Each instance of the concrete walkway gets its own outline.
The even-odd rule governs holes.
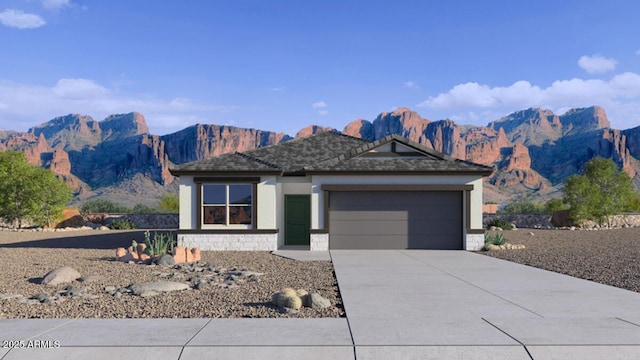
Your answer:
[[[463,251],[342,251],[330,252],[347,314],[347,319],[100,319],[0,320],[0,341],[22,341],[23,348],[8,349],[5,342],[0,350],[0,359],[270,359],[532,359],[640,359],[640,294]]]

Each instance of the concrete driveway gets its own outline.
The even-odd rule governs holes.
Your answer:
[[[404,359],[640,359],[640,294],[464,251],[343,251],[330,251],[348,318],[311,319],[0,319],[0,360],[47,359],[153,359],[157,360],[218,359],[330,359],[335,360]],[[9,349],[6,343],[12,341],[35,345]]]
[[[340,250],[331,253],[353,340],[357,359],[635,359],[640,358],[640,294],[522,265],[463,251],[426,251]]]

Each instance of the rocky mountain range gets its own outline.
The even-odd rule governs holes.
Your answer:
[[[432,121],[407,108],[381,113],[372,121],[358,119],[346,125],[342,132],[349,135],[374,140],[393,133],[401,135],[421,144],[457,158],[494,166],[497,172],[485,181],[485,200],[502,202],[515,198],[527,198],[541,201],[555,195],[567,177],[579,171],[585,162],[596,156],[612,158],[633,178],[636,184],[640,184],[640,127],[624,130],[611,129],[604,109],[594,106],[589,108],[573,109],[560,116],[542,108],[521,110],[482,126],[459,125],[450,120]],[[97,121],[88,116],[72,114],[59,117],[23,132],[0,131],[0,150],[16,150],[24,152],[30,162],[50,169],[74,189],[76,202],[95,197],[103,197],[129,205],[140,203],[152,206],[163,193],[177,191],[177,181],[169,172],[170,166],[234,151],[243,151],[293,139],[287,134],[228,126],[197,124],[171,134],[161,136],[150,134],[144,115],[135,112],[127,114],[112,115],[101,121]],[[319,132],[336,130],[311,124],[293,137],[307,136]]]

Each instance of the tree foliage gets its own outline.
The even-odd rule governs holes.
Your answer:
[[[67,185],[57,178],[51,171],[29,164],[24,154],[14,151],[0,152],[0,218],[9,223],[16,223],[20,229],[25,220],[29,220],[41,225],[51,225],[61,214],[64,207],[71,198],[71,192]]]
[[[632,200],[637,196],[630,177],[611,160],[598,157],[586,162],[582,175],[572,175],[567,181],[564,188],[564,202],[570,205],[569,211],[573,219],[579,222],[586,220],[595,220],[601,225],[606,221],[610,224],[610,216],[628,210]]]
[[[172,213],[178,213],[179,211],[179,199],[178,195],[166,193],[162,197],[159,201],[158,207],[162,210],[165,211]]]
[[[544,209],[546,214],[552,214],[558,211],[565,210],[569,209],[568,208],[568,207],[563,200],[564,199],[556,198],[552,198],[547,201],[544,205]]]

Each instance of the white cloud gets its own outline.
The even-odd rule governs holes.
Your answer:
[[[234,111],[237,107],[197,103],[190,99],[182,97],[166,99],[145,95],[123,93],[112,88],[108,88],[90,79],[75,78],[77,79],[61,79],[52,87],[0,80],[0,128],[22,131],[58,116],[73,113],[86,114],[100,120],[111,114],[137,111],[144,114],[153,133],[164,134],[175,131],[197,122],[204,123],[211,117],[212,113],[223,114]]]
[[[606,58],[600,55],[596,54],[591,56],[585,55],[581,57],[578,61],[578,65],[583,69],[589,74],[604,73],[615,70],[617,63],[616,59],[610,58]]]
[[[316,109],[320,109],[328,107],[327,106],[327,104],[323,101],[319,101],[312,104],[312,108]]]
[[[419,88],[418,84],[416,82],[412,81],[407,81],[403,83],[403,87],[406,88],[411,89],[415,89]]]
[[[20,29],[31,29],[40,27],[45,25],[47,23],[41,17],[35,14],[31,14],[25,13],[19,10],[7,9],[0,13],[0,23],[5,26]]]
[[[63,99],[90,99],[105,95],[109,92],[107,89],[91,80],[87,79],[83,79],[60,79],[52,89],[54,94]]]
[[[274,87],[270,88],[270,91],[277,93],[283,93],[287,88],[283,86],[279,86],[281,87]]]
[[[67,7],[71,7],[72,5],[71,1],[69,0],[42,0],[42,4],[44,8],[51,10],[59,10]]]
[[[318,113],[319,115],[324,116],[328,114],[328,111],[326,110],[319,110]]]
[[[575,78],[567,80],[557,80],[545,88],[532,84],[527,81],[518,81],[508,86],[492,87],[488,85],[471,82],[456,85],[446,92],[433,96],[422,102],[417,106],[436,110],[440,110],[445,117],[449,117],[459,121],[476,121],[478,110],[485,113],[504,114],[530,107],[548,108],[559,114],[569,108],[599,105],[606,110],[615,126],[622,128],[637,126],[640,122],[640,112],[636,112],[640,107],[640,75],[635,73],[628,72],[614,75],[608,80]],[[485,117],[484,120],[489,121],[495,119]],[[446,113],[450,110],[456,111],[453,113]]]

